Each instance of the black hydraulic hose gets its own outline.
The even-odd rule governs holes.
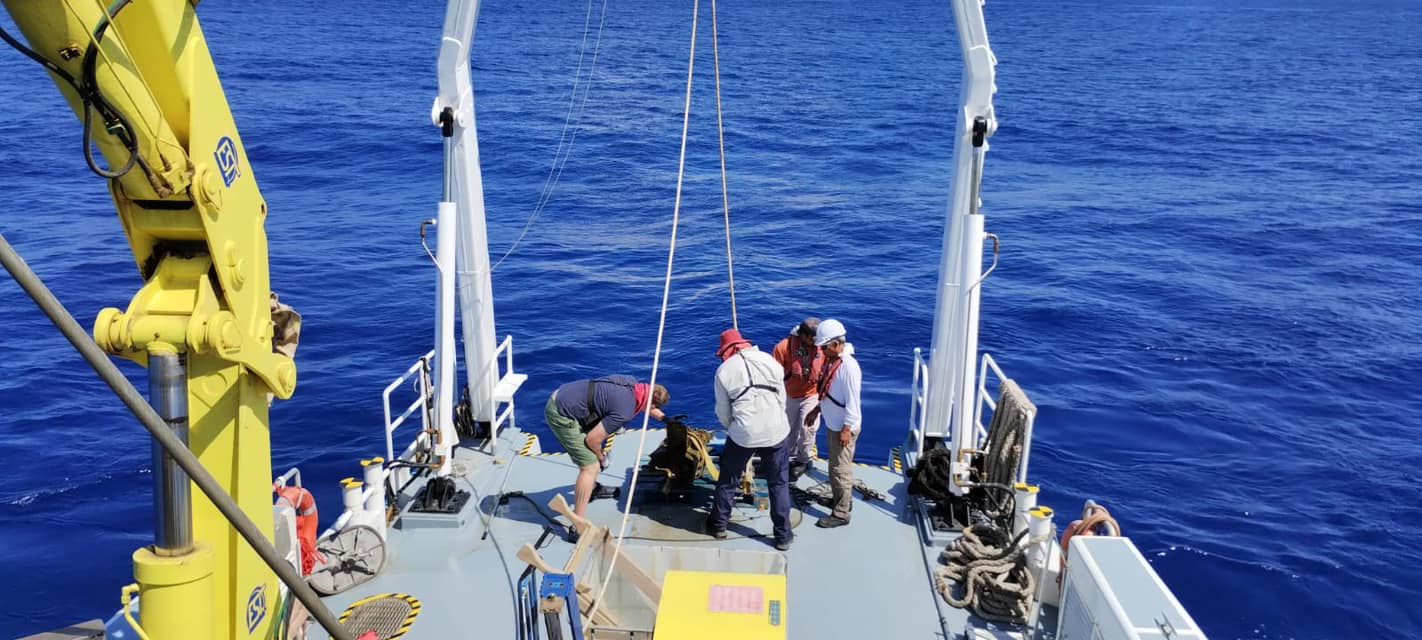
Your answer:
[[[511,491],[499,495],[497,499],[497,504],[501,505],[513,498],[519,498],[526,501],[550,524],[555,527],[563,529],[570,529],[570,527],[557,520],[556,517],[546,512],[541,505],[521,491]]]
[[[0,40],[5,42],[22,54],[38,63],[63,80],[78,92],[80,87],[72,75],[56,64],[26,46],[7,32],[4,28],[0,25]]]
[[[1005,484],[989,482],[974,483],[973,487],[1001,491],[1006,495],[1006,499],[994,505],[1001,509],[1002,505],[1006,505],[1006,508],[991,514],[1004,520],[999,524],[1003,528],[1010,531],[1015,517],[1016,508],[1015,503],[1016,488]]]
[[[101,95],[96,77],[96,66],[98,49],[113,18],[129,4],[132,0],[117,0],[106,12],[95,28],[93,40],[87,46],[81,62],[81,83],[85,89],[80,92],[84,104],[83,123],[83,149],[86,162],[92,171],[101,177],[116,179],[126,175],[140,158],[137,143],[128,120]],[[94,158],[91,146],[92,137],[90,108],[97,109],[104,118],[106,125],[117,125],[113,132],[129,152],[129,159],[117,170],[100,168]],[[144,172],[151,174],[145,162]]]
[[[278,577],[307,608],[333,640],[354,640],[321,601],[319,597],[284,559],[187,447],[173,434],[163,420],[56,298],[0,233],[0,262],[21,287],[139,420],[152,436],[188,475]]]
[[[38,63],[71,86],[82,102],[81,110],[83,151],[86,162],[93,173],[105,178],[119,178],[126,174],[136,163],[141,165],[145,172],[151,174],[151,169],[139,154],[137,140],[133,137],[131,123],[106,100],[99,91],[94,75],[94,61],[98,48],[91,43],[81,63],[81,78],[77,79],[53,62],[31,49],[0,27],[0,39],[22,54]],[[129,152],[129,157],[119,170],[112,170],[99,167],[90,146],[91,136],[90,109],[97,109],[106,121],[117,125],[115,134]],[[97,37],[100,41],[109,24],[106,16],[97,31]],[[115,10],[120,10],[129,3],[122,2]]]

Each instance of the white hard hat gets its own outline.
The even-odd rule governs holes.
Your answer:
[[[820,323],[817,329],[815,341],[815,346],[823,346],[831,341],[845,337],[847,332],[844,326],[840,321],[833,319],[826,319]]]

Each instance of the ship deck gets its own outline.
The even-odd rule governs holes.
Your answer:
[[[500,435],[492,452],[461,446],[454,457],[458,486],[472,492],[475,507],[459,526],[434,527],[400,524],[389,529],[386,565],[378,577],[324,601],[338,615],[356,600],[383,593],[409,594],[422,604],[405,638],[516,638],[515,581],[528,565],[514,556],[521,545],[543,539],[539,554],[554,567],[562,566],[573,548],[559,527],[545,537],[548,519],[538,510],[560,491],[571,501],[571,485],[577,470],[564,453],[539,453],[530,435],[509,428]],[[904,476],[894,463],[885,467],[860,464],[855,477],[884,495],[884,500],[867,501],[856,493],[851,525],[833,529],[815,528],[814,521],[829,512],[818,504],[796,505],[793,548],[783,554],[787,579],[786,638],[799,639],[893,637],[961,637],[970,616],[943,603],[933,589],[929,568],[942,544],[927,547],[915,523]],[[625,547],[652,546],[780,553],[771,545],[769,516],[752,505],[737,505],[727,540],[716,540],[700,531],[706,505],[681,507],[682,516],[665,517],[633,511]],[[598,479],[604,485],[622,486],[625,493],[637,453],[638,432],[631,431],[612,442],[609,469]],[[617,533],[621,500],[596,500],[589,506],[588,519]],[[796,483],[803,489],[827,480],[825,461],[820,461]],[[500,493],[520,491],[531,500],[510,499],[493,514]],[[661,441],[664,431],[650,430],[644,451],[651,452]],[[402,504],[417,491],[423,480],[416,480],[402,492]],[[327,637],[314,624],[310,637]],[[666,515],[670,510],[657,508],[646,510]]]

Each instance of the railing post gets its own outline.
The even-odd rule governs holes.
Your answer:
[[[914,446],[915,460],[922,456],[924,445],[924,430],[922,424],[923,412],[923,389],[927,382],[923,378],[923,370],[922,349],[917,347],[914,350],[913,377],[913,384],[911,390],[911,398],[910,429],[914,439]]]

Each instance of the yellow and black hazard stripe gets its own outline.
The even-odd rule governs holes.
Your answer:
[[[416,598],[407,594],[395,593],[385,593],[371,596],[358,600],[350,604],[341,615],[338,620],[344,624],[353,613],[362,606],[375,601],[385,599],[396,599],[405,601],[410,608],[403,621],[399,624],[394,633],[383,640],[396,640],[407,633],[421,610],[421,602]]]
[[[526,435],[526,441],[518,454],[522,456],[528,456],[537,440],[537,435],[530,433]]]

